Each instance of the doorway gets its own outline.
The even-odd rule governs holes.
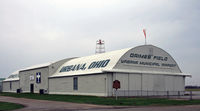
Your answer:
[[[34,93],[34,84],[30,84],[30,93]]]

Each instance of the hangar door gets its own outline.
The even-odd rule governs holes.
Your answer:
[[[30,93],[34,93],[34,84],[30,84]]]

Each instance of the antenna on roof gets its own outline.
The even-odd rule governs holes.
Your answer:
[[[102,40],[100,39],[96,41],[96,49],[95,54],[105,53],[105,42]]]

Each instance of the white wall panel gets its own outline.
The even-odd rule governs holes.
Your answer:
[[[91,95],[102,96],[106,96],[107,94],[107,75],[105,74],[99,74],[97,75],[90,75],[78,76],[74,76],[58,78],[50,78],[49,81],[49,93],[52,94],[65,94],[82,95]],[[73,87],[73,77],[78,77],[78,90],[74,90]]]
[[[141,90],[141,84],[142,86],[141,81],[141,74],[129,74],[129,86],[130,86],[129,90]]]
[[[142,74],[142,90],[146,90],[144,91],[150,90],[150,91],[154,90],[154,83],[155,85],[154,80],[154,75],[146,74]]]

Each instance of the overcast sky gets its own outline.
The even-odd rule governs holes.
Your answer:
[[[106,51],[118,50],[119,49],[133,47],[144,44],[144,38],[142,29],[146,27],[147,33],[147,44],[151,44],[160,47],[172,55],[179,65],[182,70],[182,72],[192,74],[192,78],[186,79],[186,84],[200,85],[200,39],[199,35],[200,31],[200,0],[0,0],[0,77],[7,77],[16,70],[33,65],[62,59],[77,56],[79,57],[94,54],[95,52],[95,42],[100,38],[105,41]]]

